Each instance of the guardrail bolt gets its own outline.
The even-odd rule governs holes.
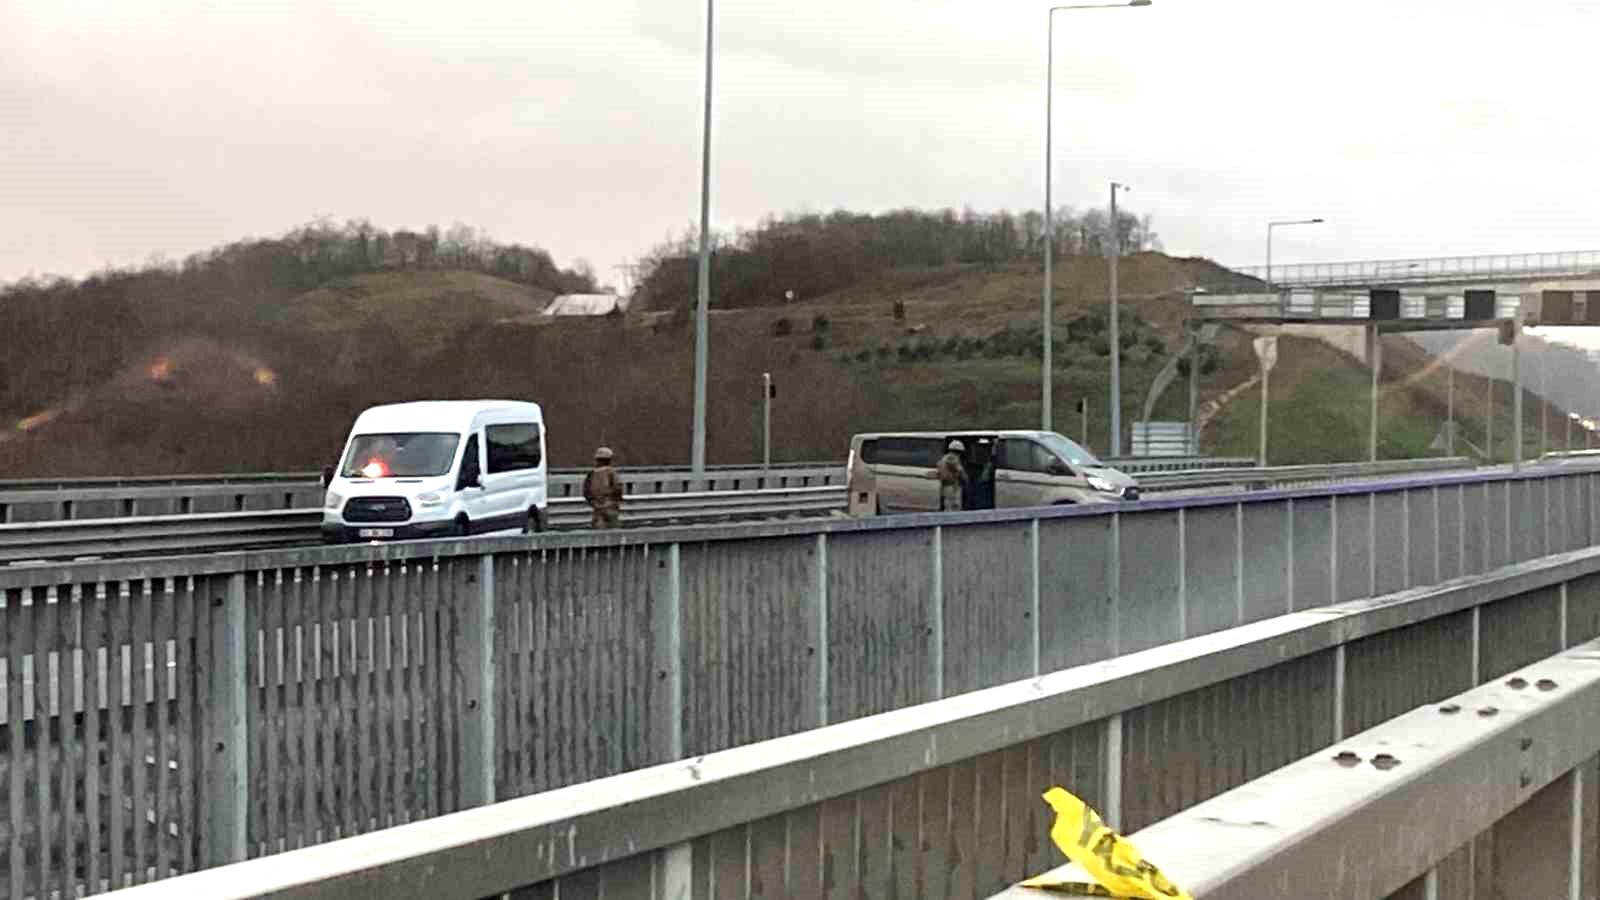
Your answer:
[[[476,710],[479,704],[477,699],[470,699],[467,703],[467,708],[470,710]]]
[[[218,741],[215,746],[215,751],[220,753],[225,751],[226,747],[225,742]]]
[[[213,600],[213,606],[219,608],[224,605],[224,599],[220,597],[215,597]]]
[[[1478,709],[1478,716],[1486,718],[1497,715],[1498,709],[1492,706],[1488,706]]]
[[[1515,690],[1522,690],[1527,688],[1529,683],[1524,679],[1520,677],[1516,677],[1507,681],[1505,684]]]
[[[1453,715],[1458,714],[1461,710],[1461,706],[1454,704],[1448,704],[1440,707],[1439,711],[1445,715]]]
[[[1523,737],[1520,742],[1520,750],[1525,751],[1531,749],[1533,742],[1532,738]]]
[[[1352,768],[1358,765],[1361,761],[1361,757],[1356,753],[1349,751],[1342,751],[1332,759],[1343,768]]]
[[[1389,754],[1383,753],[1376,756],[1372,759],[1372,765],[1382,771],[1387,771],[1400,766],[1400,760]]]
[[[1550,679],[1541,679],[1536,683],[1536,687],[1543,692],[1547,692],[1555,690],[1558,686],[1557,682]]]

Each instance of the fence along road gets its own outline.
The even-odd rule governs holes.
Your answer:
[[[12,803],[5,878],[58,888],[72,871],[93,885],[119,875],[141,880],[338,838],[944,698],[1305,609],[1419,586],[1593,544],[1600,475],[1587,471],[1414,477],[1378,484],[1144,503],[1134,507],[1052,509],[295,550],[0,570],[0,635],[5,635],[5,772]],[[1480,630],[1476,613],[1449,620],[1406,683],[1388,687],[1361,668],[1345,677],[1363,703],[1437,684],[1479,632],[1486,666],[1541,643],[1548,595],[1500,607]],[[1125,728],[1132,749],[1175,727],[1205,734],[1252,708],[1245,732],[1268,729],[1276,705],[1315,706],[1327,700],[1322,663],[1308,662],[1238,695],[1214,692],[1194,706],[1158,707]],[[1175,788],[1197,798],[1223,775],[1174,767]],[[1286,761],[1311,750],[1315,729],[1292,734],[1276,757]],[[118,657],[146,674],[127,679],[124,666],[83,664]]]
[[[1400,713],[1506,676],[1523,666],[1600,635],[1600,551],[1593,548],[1510,565],[1441,585],[1280,616],[1119,657],[819,729],[522,798],[130,891],[124,900],[151,898],[489,898],[511,890],[519,897],[756,897],[760,896],[969,898],[989,895],[1061,861],[1047,836],[1052,817],[1039,795],[1057,783],[1082,796],[1124,831],[1136,831],[1333,744],[1372,750],[1354,735]],[[1587,712],[1566,727],[1540,728],[1527,774],[1539,780],[1597,737]],[[1351,896],[1332,878],[1280,896]],[[1490,873],[1518,845],[1501,844],[1477,865]],[[1395,778],[1410,777],[1405,747]],[[1389,836],[1377,822],[1362,827]],[[1497,802],[1513,795],[1502,783]],[[1303,811],[1270,807],[1286,817]]]

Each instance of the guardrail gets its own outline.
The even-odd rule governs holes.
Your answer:
[[[172,478],[85,479],[56,482],[18,481],[0,482],[0,524],[48,521],[321,508],[324,490],[316,473],[281,473],[237,476],[196,476]],[[770,467],[710,467],[705,476],[695,476],[687,468],[649,467],[622,470],[623,488],[629,495],[808,487],[844,484],[843,465],[795,464]],[[552,470],[549,491],[552,499],[580,497],[584,470]]]
[[[144,517],[134,516],[88,520],[66,519],[24,524],[0,525],[0,563],[69,559],[80,556],[118,556],[201,552],[295,546],[318,542],[321,512],[317,505],[302,509]],[[795,469],[785,474],[755,478],[757,484],[774,479],[783,482],[820,483],[836,487],[737,490],[752,480],[752,470],[732,470],[710,482],[694,482],[672,474],[667,482],[654,475],[632,475],[630,499],[624,511],[624,524],[688,523],[717,520],[739,515],[758,517],[843,511],[846,504],[842,469]],[[1301,486],[1413,472],[1472,468],[1470,459],[1453,458],[1331,465],[1213,469],[1142,474],[1141,485],[1150,493],[1211,488],[1257,490],[1275,486]],[[553,528],[583,527],[589,520],[588,508],[577,498],[559,497],[550,500]],[[708,483],[724,490],[673,493]]]
[[[259,474],[90,478],[59,480],[0,480],[0,524],[44,521],[319,508],[324,494],[318,473],[263,473]],[[754,466],[708,466],[708,477],[695,478],[687,467],[661,466],[628,467],[621,470],[625,490],[630,494],[786,488],[843,484],[845,475],[843,462],[775,464],[769,468]],[[1247,458],[1125,458],[1108,462],[1132,474],[1186,470],[1249,467],[1255,463]],[[551,471],[551,497],[580,497],[584,469],[555,469]]]
[[[0,525],[0,563],[179,553],[195,553],[296,546],[319,543],[323,516],[321,509],[307,509],[94,520],[68,520],[20,525]],[[844,486],[805,488],[631,495],[622,512],[623,525],[631,526],[718,521],[733,518],[766,518],[824,514],[843,510],[847,498]],[[560,498],[549,501],[550,526],[559,530],[589,526],[591,511],[582,499]]]
[[[1281,616],[1129,655],[824,728],[709,754],[129,890],[118,898],[329,900],[361,896],[469,900],[499,896],[626,896],[664,900],[707,893],[715,897],[987,896],[1060,860],[1048,837],[1052,817],[1039,796],[1049,785],[1067,785],[1127,832],[1160,821],[1423,703],[1439,701],[1600,634],[1600,550],[1588,549],[1367,601]],[[1464,821],[1477,814],[1446,793],[1461,781],[1444,779],[1420,786],[1434,801],[1409,811],[1399,825],[1369,817],[1349,849],[1328,839],[1320,879],[1299,890],[1205,896],[1245,897],[1356,896],[1366,850],[1387,839],[1397,855],[1414,849],[1404,823],[1432,816]],[[1474,787],[1496,813],[1533,794],[1527,789],[1571,762],[1572,750],[1600,736],[1593,689],[1582,686],[1583,714],[1562,725],[1553,708],[1540,714],[1537,731],[1493,729],[1519,738],[1501,757],[1517,754],[1524,783],[1491,781]],[[1211,831],[1226,830],[1229,841],[1188,846],[1183,859],[1262,839],[1273,816],[1310,814],[1355,792],[1330,774],[1315,790],[1262,799]],[[1384,748],[1402,761],[1382,778],[1419,781],[1405,757],[1432,752],[1411,742]],[[1493,850],[1497,862],[1540,838],[1523,832]],[[1552,680],[1573,684],[1581,652]],[[1512,701],[1496,702],[1522,725],[1534,724]],[[1485,769],[1463,769],[1462,780],[1484,782]],[[1558,827],[1559,839],[1593,839]],[[1151,849],[1163,869],[1183,870]],[[1364,767],[1349,780],[1379,778]],[[1525,897],[1570,896],[1535,889]],[[1429,864],[1419,848],[1412,862]]]
[[[1260,900],[1323,895],[1357,900],[1491,897],[1592,898],[1600,881],[1600,859],[1593,836],[1600,827],[1600,665],[1600,641],[1592,641],[1514,672],[1511,676],[1407,713],[1148,827],[1130,837],[1141,854],[1196,900]],[[1039,891],[1015,887],[994,900],[1038,900]],[[1093,882],[1081,869],[1067,865],[1049,873],[1078,882]]]
[[[1228,469],[1164,473],[1140,478],[1141,488],[1154,492],[1216,487],[1235,487],[1247,490],[1322,484],[1360,478],[1371,478],[1434,471],[1457,471],[1475,468],[1474,460],[1462,457],[1393,460],[1370,463],[1349,463]]]

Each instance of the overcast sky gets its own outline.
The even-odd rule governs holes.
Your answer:
[[[697,219],[704,0],[273,0],[0,0],[0,281],[178,256],[246,236],[272,235],[319,216],[362,217],[389,228],[465,222],[503,239],[546,246],[563,265],[586,258],[601,276]],[[1057,202],[1082,207],[1104,203],[1109,179],[1133,184],[1129,206],[1151,214],[1168,251],[1259,265],[1268,219],[1324,216],[1330,224],[1278,232],[1275,261],[1600,248],[1600,121],[1592,112],[1599,13],[1573,0],[1512,3],[1477,0],[1358,0],[1316,4],[1278,0],[1156,0],[1154,7],[1058,13],[1056,124]],[[786,210],[1037,207],[1041,204],[1046,6],[1040,0],[719,0],[712,215],[723,228]]]

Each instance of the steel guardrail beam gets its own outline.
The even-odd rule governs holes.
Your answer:
[[[0,563],[64,558],[285,547],[319,542],[323,512],[319,508],[254,512],[56,521],[16,525],[0,525]],[[631,496],[623,507],[623,524],[666,524],[674,522],[696,522],[735,517],[778,517],[825,513],[844,508],[847,490],[842,486],[742,491],[646,494]],[[587,503],[577,498],[557,498],[550,500],[550,523],[555,528],[585,527],[591,519]]]
[[[1130,835],[1131,842],[1173,882],[1198,900],[1277,900],[1287,897],[1385,898],[1403,889],[1600,752],[1600,641],[1591,641],[1441,702],[1419,708]],[[1567,896],[1577,858],[1594,861],[1593,849],[1573,846],[1583,831],[1558,815],[1525,844],[1527,858],[1500,860],[1559,875],[1541,890],[1514,872],[1495,872],[1497,883],[1518,885],[1531,897]],[[1561,801],[1577,811],[1579,821],[1594,821],[1597,810],[1585,808],[1581,782]],[[1037,900],[1040,892],[1015,886],[992,900]],[[1073,881],[1093,882],[1083,870],[1068,864],[1048,874]]]

